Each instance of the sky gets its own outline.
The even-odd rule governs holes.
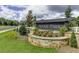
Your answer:
[[[33,14],[33,15],[37,17],[37,20],[46,19],[50,19],[63,18],[66,16],[64,14],[66,7],[67,9],[68,5],[0,5],[0,17],[2,17],[13,20],[19,20],[17,21],[24,20],[25,20],[26,16],[28,12],[28,10],[32,10]],[[79,16],[79,5],[71,5],[72,11],[72,16],[75,17]]]

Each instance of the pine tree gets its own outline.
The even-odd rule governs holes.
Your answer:
[[[70,42],[70,46],[76,48],[77,48],[77,42],[76,37],[74,32],[72,32]]]
[[[71,10],[71,6],[67,6],[69,7],[65,10],[65,14],[66,18],[70,18],[72,14],[71,15],[72,8]]]
[[[29,10],[26,18],[27,18],[27,26],[29,27],[33,26],[32,23],[33,19],[32,12],[33,11]]]

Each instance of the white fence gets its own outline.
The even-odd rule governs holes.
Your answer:
[[[71,30],[75,32],[79,32],[79,27],[71,27]]]

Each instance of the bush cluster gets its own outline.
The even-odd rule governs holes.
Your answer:
[[[20,36],[21,35],[27,35],[27,33],[28,35],[27,30],[24,24],[22,24],[19,29]]]
[[[38,36],[47,37],[58,37],[59,35],[57,32],[54,36],[54,33],[51,31],[46,31],[36,30],[36,32],[35,30],[33,34]]]

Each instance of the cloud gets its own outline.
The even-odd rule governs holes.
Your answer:
[[[15,13],[9,10],[3,6],[0,6],[2,10],[0,13],[0,17],[1,17],[12,18],[10,17],[17,15]]]
[[[28,6],[26,10],[26,11],[31,10],[32,10],[34,15],[36,15],[38,19],[50,19],[53,18],[51,19],[58,18],[64,18],[66,16],[64,15],[65,9],[69,6],[67,5],[38,5],[36,6]],[[79,7],[78,9],[79,5],[71,5],[72,11],[73,16],[72,14],[73,18],[75,15],[75,17],[79,16]],[[25,13],[25,12],[24,11],[24,13]]]
[[[79,16],[79,11],[74,10],[73,12],[72,10],[72,16],[75,17]]]
[[[46,6],[44,6],[38,5],[40,6],[36,5],[38,6],[28,6],[26,10],[24,12],[26,15],[28,12],[28,10],[32,10],[33,14],[34,15],[38,15],[36,16],[40,15],[47,14],[48,11]]]
[[[5,5],[3,6],[14,11],[24,11],[22,10],[26,9],[26,6],[14,5]]]
[[[3,9],[5,9],[6,12],[10,14],[10,13],[13,13],[11,14],[12,17],[8,17],[9,19],[18,20],[19,22],[20,20],[25,20],[23,18],[24,17],[24,13],[23,12],[24,12],[28,5],[3,5]],[[3,13],[6,14],[2,11]],[[15,14],[15,15],[12,15]],[[10,11],[8,12],[8,11]],[[6,10],[7,10],[7,11]]]
[[[3,17],[14,20],[22,20],[26,19],[26,16],[28,12],[28,10],[32,10],[34,16],[35,15],[39,21],[40,18],[41,19],[48,19],[61,18],[65,17],[64,12],[67,7],[67,5],[0,5],[0,17]],[[71,15],[76,17],[79,16],[79,7],[78,9],[79,5],[73,5],[71,6],[72,10],[72,14],[74,15]]]
[[[64,12],[66,7],[68,6],[60,5],[53,5],[55,6],[51,5],[48,5],[47,7],[49,11],[56,12]]]
[[[18,11],[12,10],[8,8],[3,5],[0,6],[0,7],[2,10],[0,13],[0,17],[2,17],[13,20],[21,20],[20,17],[21,17],[20,14],[22,11]]]
[[[23,19],[25,19],[27,14],[28,14],[28,10],[32,10],[33,15],[37,17],[39,19],[43,18],[44,15],[48,15],[49,12],[46,6],[42,5],[43,6],[39,5],[35,6],[34,5],[32,6],[27,6],[26,11],[25,9],[22,13],[21,11],[21,16],[23,16],[23,18],[21,17]]]
[[[57,12],[61,12],[59,13],[64,12],[65,12],[65,9],[69,6],[67,5],[48,5],[47,8],[48,6],[48,10],[49,10],[53,12],[53,11]],[[73,10],[75,10],[79,11],[79,5],[70,5],[73,12]]]
[[[1,7],[0,8],[0,12],[3,11]]]
[[[48,10],[52,13],[48,13],[48,16],[42,17],[46,19],[49,18],[47,19],[53,18],[51,19],[58,18],[64,18],[65,16],[64,12],[65,14],[65,9],[69,6],[67,5],[47,5]],[[79,16],[79,7],[78,9],[79,5],[71,5],[72,13],[72,17],[75,17]]]
[[[63,13],[60,14],[60,13],[53,11],[53,12],[49,10],[47,6],[45,5],[39,5],[35,6],[28,6],[27,9],[22,13],[25,14],[25,18],[28,12],[28,10],[32,10],[34,16],[35,15],[36,16],[38,20],[43,19],[48,19],[55,18],[59,18],[60,16],[60,18],[64,16],[61,16]]]

